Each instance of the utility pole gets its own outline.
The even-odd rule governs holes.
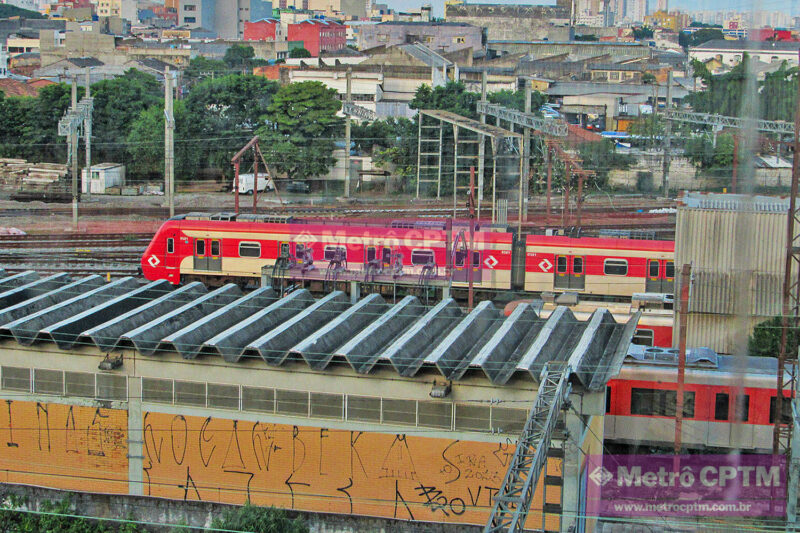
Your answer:
[[[169,217],[174,217],[174,126],[173,103],[172,74],[168,65],[164,72],[165,80],[165,173],[165,193],[169,209]]]
[[[78,176],[79,171],[78,166],[78,128],[76,127],[70,131],[70,151],[72,182],[72,202],[73,224],[76,229],[78,224],[78,203],[79,199]],[[73,114],[78,114],[77,83],[77,77],[73,75],[71,86],[71,110]]]
[[[691,264],[683,264],[681,272],[680,299],[679,300],[679,342],[677,386],[675,420],[674,453],[679,455],[682,447],[682,430],[684,398],[685,369],[686,361],[686,347],[688,316],[688,306],[691,276]]]
[[[477,196],[477,218],[480,219],[481,209],[481,201],[483,198],[483,192],[484,176],[485,170],[484,165],[486,142],[486,135],[480,135],[479,139],[478,150],[477,187],[478,191]],[[485,103],[487,100],[487,88],[488,82],[486,69],[481,72],[481,102]],[[480,112],[480,122],[486,125],[486,113]]]
[[[523,130],[523,139],[524,147],[522,155],[523,159],[523,174],[520,179],[524,179],[524,184],[522,188],[521,208],[522,214],[522,220],[527,221],[528,209],[530,166],[531,142],[531,129],[526,127]],[[527,114],[531,113],[532,101],[532,94],[531,81],[525,78],[525,101],[524,112]]]
[[[665,199],[669,197],[669,175],[671,152],[671,121],[666,119],[665,123],[664,148],[662,176],[662,195]],[[665,108],[667,112],[672,108],[672,98],[673,72],[670,70],[667,77],[667,91]],[[656,109],[657,107],[657,96],[655,102]]]
[[[349,114],[345,114],[345,139],[344,162],[344,194],[345,198],[349,198],[351,194],[350,185],[350,165],[351,123],[351,118]],[[352,67],[348,67],[346,74],[346,91],[345,100],[347,103],[351,103],[352,97]]]
[[[91,180],[91,147],[92,125],[92,119],[91,114],[87,114],[84,120],[85,152],[85,164],[87,175],[87,180]],[[90,91],[91,75],[90,67],[87,67],[85,73],[86,73],[85,80],[86,85],[85,88],[85,96],[87,100],[91,97]],[[87,193],[91,194],[91,189],[87,185]]]

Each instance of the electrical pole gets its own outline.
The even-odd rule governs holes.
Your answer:
[[[671,121],[667,120],[665,122],[664,149],[662,175],[662,195],[665,199],[669,197],[669,175],[671,152]],[[665,108],[667,112],[672,108],[672,98],[673,72],[670,70],[667,77],[667,91]],[[654,105],[657,107],[657,97]],[[655,113],[652,114],[655,118]]]
[[[168,65],[165,69],[165,108],[164,112],[165,116],[165,193],[169,209],[169,217],[174,217],[174,127],[173,102],[172,75]]]
[[[679,342],[677,386],[675,421],[674,452],[677,456],[680,452],[682,447],[682,430],[684,398],[685,367],[686,363],[686,346],[688,319],[688,306],[691,275],[691,264],[683,264],[681,272],[681,278],[679,306]]]
[[[92,119],[91,114],[87,114],[84,120],[85,152],[85,164],[87,175],[87,179],[90,184],[91,177],[91,146],[92,124]],[[86,85],[85,90],[85,96],[87,100],[91,97],[90,91],[91,75],[91,71],[89,67],[87,67],[85,81]],[[91,194],[91,189],[87,182],[87,193]]]
[[[77,230],[78,223],[78,203],[79,199],[78,178],[78,130],[76,126],[70,132],[70,152],[72,180],[72,202],[73,224]],[[71,86],[71,109],[72,113],[77,114],[78,110],[77,87],[77,77],[73,75]]]
[[[524,147],[522,153],[523,161],[521,181],[523,179],[522,194],[520,208],[522,215],[522,220],[527,222],[528,207],[529,187],[531,140],[531,129],[526,127],[523,130],[523,139]],[[531,81],[525,78],[525,101],[524,112],[527,114],[531,113],[532,101]]]
[[[350,155],[351,133],[351,118],[349,114],[345,114],[345,139],[344,162],[344,194],[345,198],[349,198],[351,194],[350,171]],[[348,67],[346,74],[346,91],[345,100],[347,103],[351,103],[352,97],[352,67]]]

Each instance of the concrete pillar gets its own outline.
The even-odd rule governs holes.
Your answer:
[[[142,394],[141,377],[128,376],[128,475],[129,483],[128,494],[133,495],[144,495],[143,458],[143,444],[144,438],[143,429]]]
[[[522,155],[523,159],[522,174],[521,178],[523,181],[521,203],[522,201],[522,220],[527,221],[528,209],[529,185],[530,169],[531,137],[531,130],[527,127],[523,129],[523,148]],[[525,113],[531,113],[532,101],[532,96],[531,81],[526,79],[525,82],[525,105],[524,109]]]
[[[442,290],[442,300],[445,300],[450,298],[450,287],[448,286],[444,286]]]
[[[566,431],[569,437],[564,444],[564,456],[562,468],[562,477],[563,481],[562,492],[562,504],[561,533],[568,533],[576,530],[576,518],[580,510],[581,497],[580,490],[580,468],[582,454],[580,448],[583,438],[585,427],[581,417],[575,411],[570,409],[565,412]]]
[[[350,304],[356,304],[360,299],[360,283],[357,281],[350,281]]]
[[[345,114],[345,141],[344,164],[344,197],[349,198],[351,194],[350,173],[350,155],[351,133],[351,118],[349,114]],[[345,101],[350,104],[352,100],[352,68],[348,67],[346,74],[346,90]]]

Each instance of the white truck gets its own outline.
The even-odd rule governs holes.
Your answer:
[[[239,194],[253,194],[254,188],[254,176],[253,172],[248,174],[239,174]],[[266,173],[259,173],[258,180],[258,191],[259,193],[273,190],[273,187]],[[232,191],[234,191],[236,187],[236,180],[234,176],[232,183]]]

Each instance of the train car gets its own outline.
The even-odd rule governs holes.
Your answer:
[[[528,235],[526,239],[525,278],[525,290],[532,292],[576,292],[582,294],[618,297],[631,297],[635,293],[673,293],[675,272],[674,261],[674,242],[609,238],[576,238],[556,236]]]
[[[280,261],[281,275],[288,279],[309,280],[335,279],[341,281],[363,281],[383,277],[394,283],[416,285],[424,274],[433,279],[444,276],[449,264],[453,263],[452,286],[466,286],[468,282],[467,246],[463,231],[450,231],[429,227],[390,227],[325,224],[280,223],[177,218],[167,221],[158,231],[142,257],[142,272],[149,280],[164,279],[176,284],[192,280],[200,280],[210,285],[251,280],[261,277],[263,267],[274,267]],[[509,232],[475,232],[472,256],[473,284],[478,289],[507,290],[511,288],[512,249],[513,237]]]
[[[697,449],[711,448],[756,451],[771,450],[775,411],[777,362],[776,358],[721,356],[708,349],[689,350],[685,375],[685,397],[682,441],[686,447]],[[633,346],[619,376],[609,382],[607,390],[605,425],[605,437],[607,441],[627,444],[668,447],[674,442],[674,421],[677,391],[677,351]],[[789,402],[784,402],[784,420],[788,420],[791,410]]]

